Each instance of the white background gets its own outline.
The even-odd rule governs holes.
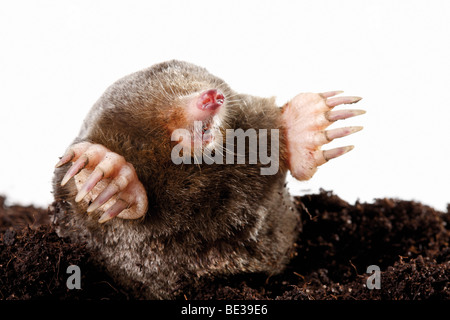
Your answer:
[[[357,147],[350,153],[321,167],[312,180],[305,182],[290,181],[289,186],[294,194],[317,191],[321,187],[334,192],[352,204],[355,200],[370,202],[375,198],[390,197],[419,201],[445,211],[450,198],[450,167],[448,161],[450,154],[450,105],[448,92],[450,88],[450,1],[281,1],[244,0],[210,1],[1,1],[0,13],[0,193],[7,195],[10,201],[46,207],[52,201],[51,182],[54,165],[77,133],[88,110],[107,87],[120,77],[158,62],[175,58],[192,62],[205,67],[214,74],[222,78],[237,91],[262,96],[276,96],[280,105],[300,92],[312,91],[345,90],[345,94],[363,96],[363,100],[353,107],[366,109],[368,114],[332,126],[363,125],[366,129],[354,135],[332,142],[327,148],[351,144]]]

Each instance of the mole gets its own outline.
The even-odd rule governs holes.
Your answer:
[[[357,103],[362,98],[354,96],[339,96],[343,92],[301,93],[281,107],[277,105],[274,98],[262,98],[233,91],[226,83],[203,68],[184,61],[171,60],[125,76],[108,87],[86,116],[79,133],[56,165],[53,181],[54,200],[63,208],[55,213],[54,219],[58,235],[86,245],[96,262],[121,285],[139,299],[173,299],[188,286],[195,286],[205,279],[247,273],[266,273],[270,275],[280,273],[292,257],[301,228],[300,216],[286,187],[286,177],[288,173],[298,180],[309,180],[320,165],[351,150],[353,146],[322,150],[322,145],[363,129],[357,126],[325,130],[331,123],[365,113],[357,109],[333,110],[337,105]]]

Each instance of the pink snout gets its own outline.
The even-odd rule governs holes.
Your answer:
[[[213,89],[205,91],[201,94],[197,104],[198,109],[212,111],[218,108],[222,105],[223,105],[225,99],[224,95],[218,90],[217,89]]]

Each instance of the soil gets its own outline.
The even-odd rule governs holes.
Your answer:
[[[177,299],[200,300],[220,299],[233,300],[450,300],[450,204],[444,213],[418,202],[395,199],[378,199],[371,203],[348,203],[329,191],[321,190],[320,194],[312,194],[294,198],[303,220],[303,231],[297,242],[295,255],[283,273],[278,275],[246,274],[225,278],[211,279],[198,289],[187,288]],[[111,279],[98,267],[91,262],[88,250],[80,244],[75,244],[57,236],[51,222],[52,211],[57,209],[57,205],[50,205],[48,210],[31,206],[5,205],[5,197],[0,197],[0,300],[52,299],[59,300],[128,300],[134,298]],[[66,272],[68,265],[78,265],[82,271],[82,290],[69,290],[66,285],[67,278],[71,275]],[[380,289],[373,288],[375,273],[366,271],[371,264],[380,268]]]

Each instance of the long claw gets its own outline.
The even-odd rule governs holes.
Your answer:
[[[122,199],[118,199],[114,205],[113,205],[105,212],[103,214],[98,221],[99,223],[103,223],[113,218],[129,207],[129,204],[123,200]]]
[[[103,171],[97,168],[91,173],[91,174],[87,180],[79,191],[75,199],[76,203],[82,200],[87,194],[87,193],[91,191],[95,186],[104,176],[104,175]]]
[[[332,97],[339,94],[343,93],[345,91],[338,90],[337,91],[333,91],[321,93],[320,94],[323,98],[327,98]]]
[[[58,168],[72,160],[75,156],[75,154],[71,149],[70,151],[62,156],[59,161],[55,166],[55,168]]]
[[[349,127],[346,127],[329,130],[325,131],[324,133],[326,137],[326,139],[330,142],[335,139],[338,138],[344,137],[351,134],[355,133],[363,129],[363,127],[361,126],[353,126]]]
[[[349,109],[347,110],[342,110],[330,111],[325,114],[326,117],[328,121],[332,122],[349,118],[364,114],[367,112],[364,110],[353,109]]]
[[[118,192],[120,191],[118,186],[114,183],[110,183],[97,197],[90,205],[87,209],[87,212],[90,213],[94,211],[104,204],[105,203],[113,196]]]
[[[61,182],[61,186],[63,186],[74,176],[80,171],[88,164],[89,160],[87,157],[82,157],[78,159],[66,173],[64,177]]]
[[[336,158],[354,149],[354,146],[344,146],[346,147],[341,147],[333,149],[323,151],[323,156],[326,162],[327,161]]]
[[[328,99],[326,102],[327,106],[331,108],[341,104],[350,104],[355,103],[361,100],[362,99],[361,97],[353,96],[345,96],[343,97],[339,97]]]

